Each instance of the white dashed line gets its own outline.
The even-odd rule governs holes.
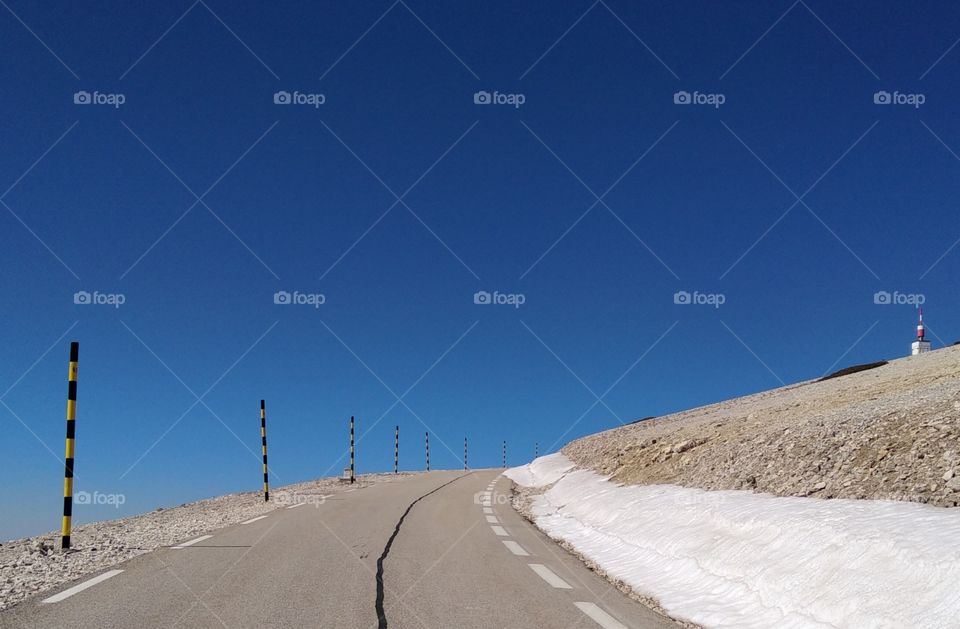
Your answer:
[[[572,587],[547,567],[541,564],[528,564],[531,569],[535,572],[550,585],[555,588],[562,589],[572,589]]]
[[[626,626],[619,622],[613,617],[593,603],[587,602],[575,602],[574,605],[599,625],[605,629],[627,629]]]
[[[485,520],[489,523],[493,523],[494,524],[499,523],[499,521],[497,517],[493,515],[487,515]]]
[[[515,555],[520,556],[529,556],[529,553],[524,549],[517,542],[510,540],[503,540],[503,544]]]
[[[43,600],[42,603],[46,604],[59,602],[95,585],[123,572],[123,570],[111,570],[100,575]]]
[[[211,535],[205,535],[172,547],[170,548],[175,549],[181,549],[192,545],[210,538],[213,536]]]
[[[268,516],[264,515],[262,516],[256,517],[241,523],[242,525],[250,524],[257,521],[264,519]]]
[[[300,503],[299,503],[286,507],[288,509],[293,509],[298,507],[303,506],[308,503],[302,502]]]
[[[484,507],[483,509],[483,513],[486,514],[493,514],[493,509],[490,507]]]
[[[508,534],[505,529],[501,526],[496,525],[492,525],[491,528],[496,535],[501,536],[508,536]]]

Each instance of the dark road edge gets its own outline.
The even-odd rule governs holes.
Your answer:
[[[390,551],[393,543],[398,534],[405,519],[412,509],[418,502],[457,481],[467,476],[472,476],[474,472],[461,475],[437,487],[416,499],[410,503],[398,521],[380,556],[377,561],[376,584],[376,599],[375,606],[378,618],[378,629],[386,629],[388,626],[384,608],[384,562]]]

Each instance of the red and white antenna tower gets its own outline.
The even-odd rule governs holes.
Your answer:
[[[916,355],[928,352],[931,350],[930,342],[925,339],[925,329],[923,321],[923,315],[922,306],[919,309],[919,317],[916,334],[916,340],[911,345],[911,355]]]

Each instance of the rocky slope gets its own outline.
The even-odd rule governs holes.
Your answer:
[[[675,484],[706,489],[747,489],[784,496],[813,496],[823,498],[863,498],[913,501],[945,507],[960,507],[960,345],[918,356],[899,359],[874,369],[819,382],[805,382],[633,424],[576,440],[562,450],[572,461],[626,484]]]

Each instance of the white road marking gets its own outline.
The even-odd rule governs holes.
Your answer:
[[[493,514],[493,509],[490,507],[484,507],[483,509],[483,513],[486,514]]]
[[[555,588],[562,589],[572,589],[572,586],[558,576],[551,570],[547,567],[541,564],[528,564],[533,571],[535,572],[550,585]]]
[[[301,502],[287,507],[287,509],[293,509],[298,507],[303,506],[308,503],[303,502]]]
[[[111,570],[100,575],[43,600],[42,603],[46,604],[59,602],[67,598],[123,572],[123,570]]]
[[[496,535],[501,536],[508,536],[508,534],[506,530],[501,526],[496,525],[492,525],[491,528]]]
[[[210,538],[213,536],[211,535],[205,535],[172,547],[170,548],[174,549],[181,549],[192,545]]]
[[[605,629],[627,629],[626,626],[619,622],[613,617],[593,603],[587,602],[575,602],[574,605],[598,624]]]
[[[499,521],[497,517],[493,515],[487,515],[485,520],[489,523],[493,523],[494,524],[499,523]]]
[[[264,515],[262,516],[256,517],[241,523],[242,524],[244,525],[252,523],[266,518],[268,516]]]
[[[529,556],[529,553],[521,546],[517,542],[510,540],[503,540],[504,545],[515,555],[520,556]]]

